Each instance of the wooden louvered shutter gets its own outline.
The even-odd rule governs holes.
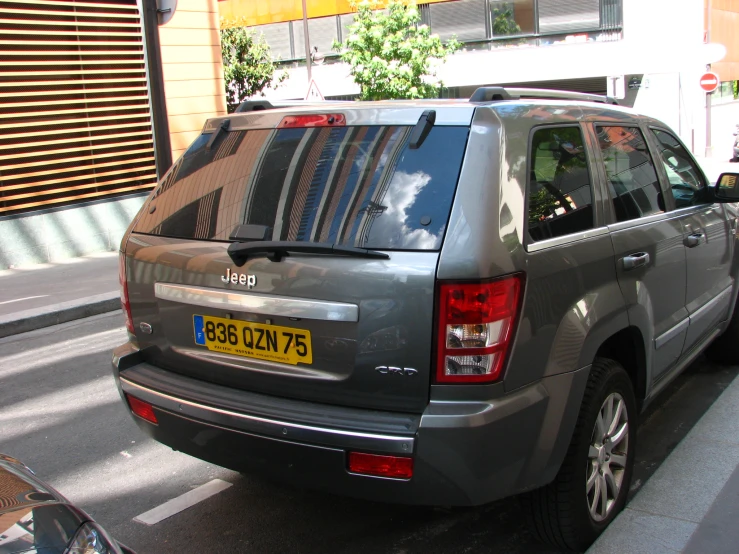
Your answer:
[[[93,2],[48,0],[0,0],[0,216],[135,192],[151,188],[157,181],[140,14],[135,0],[102,0]]]

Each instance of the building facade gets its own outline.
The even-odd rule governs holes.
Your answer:
[[[527,86],[612,94],[625,104],[660,119],[675,129],[696,155],[730,159],[734,125],[739,122],[739,105],[733,100],[732,82],[739,79],[739,37],[734,31],[739,23],[739,4],[728,0],[513,0],[458,0],[418,5],[424,22],[444,40],[456,35],[464,46],[438,70],[447,89],[442,94],[460,98],[468,97],[480,85]],[[313,77],[325,98],[351,98],[359,92],[344,63],[339,63],[331,49],[332,40],[344,40],[354,16],[341,10],[331,16],[314,17],[308,4],[310,47],[317,46],[326,61],[312,68]],[[304,56],[302,21],[286,21],[293,13],[280,14],[280,2],[272,2],[271,22],[252,27],[263,35],[290,76],[283,86],[267,92],[268,98],[283,99],[303,98],[308,87]],[[699,87],[699,78],[710,67],[724,83],[720,91],[711,95],[711,134],[707,134],[706,93]],[[224,0],[221,11],[236,16],[244,0]]]
[[[116,249],[124,231],[159,178],[201,130],[205,118],[226,113],[216,0],[88,0],[0,0],[0,227],[0,269]]]

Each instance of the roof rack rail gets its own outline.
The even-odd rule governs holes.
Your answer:
[[[576,92],[545,89],[523,88],[507,88],[499,86],[490,86],[486,87],[478,87],[469,99],[470,102],[484,102],[519,99],[534,98],[586,101],[619,105],[615,98],[608,96],[593,94]]]
[[[266,100],[245,100],[239,104],[234,113],[242,113],[282,108],[297,107],[306,107],[321,106],[327,104],[332,104],[353,103],[350,101],[335,101],[331,100],[325,101],[287,100],[270,101]]]
[[[240,103],[236,109],[234,113],[242,113],[254,111],[259,111],[271,109],[275,107],[272,103],[266,100],[247,100]]]

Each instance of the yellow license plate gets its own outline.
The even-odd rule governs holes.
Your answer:
[[[213,351],[295,365],[299,363],[312,364],[311,333],[306,330],[234,320],[209,316],[193,315],[195,343]]]

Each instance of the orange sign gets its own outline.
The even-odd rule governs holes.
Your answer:
[[[251,26],[272,23],[299,20],[303,18],[302,7],[302,0],[219,0],[218,4],[220,16],[228,20],[237,20],[247,26]],[[306,0],[308,18],[315,18],[355,12],[355,2],[348,0]],[[417,0],[417,4],[424,4],[446,1],[448,0]]]

